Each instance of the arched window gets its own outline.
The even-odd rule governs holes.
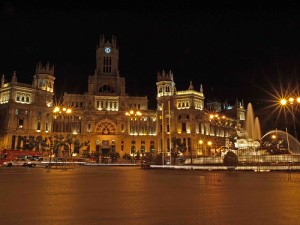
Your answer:
[[[109,85],[104,85],[100,87],[99,92],[104,93],[114,93],[114,91],[113,87],[112,87]]]

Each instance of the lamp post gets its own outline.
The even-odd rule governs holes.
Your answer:
[[[297,134],[296,124],[295,119],[295,113],[294,108],[298,106],[299,103],[300,105],[300,97],[295,97],[297,98],[291,97],[287,98],[289,99],[284,98],[280,99],[279,104],[280,102],[280,105],[284,107],[288,107],[288,109],[290,112],[292,116],[293,125],[295,138],[298,139]]]
[[[214,114],[209,114],[209,119],[208,117],[211,126],[213,125],[215,128],[214,132],[214,136],[217,136],[222,137],[223,134],[224,140],[224,146],[226,141],[225,128],[225,122],[228,118],[224,115]],[[222,141],[221,138],[215,140],[215,148],[216,150],[218,146],[223,143],[223,139]],[[217,134],[216,127],[222,128],[222,131],[219,130]]]
[[[202,157],[204,155],[203,152],[203,140],[199,140],[199,142],[198,142],[200,146]],[[198,151],[198,156],[200,154]]]
[[[56,119],[61,119],[62,121],[62,126],[60,122],[59,125],[59,129],[56,131],[55,127],[53,127],[53,132],[57,132],[58,131],[60,132],[60,136],[62,136],[62,132],[66,131],[65,130],[65,124],[64,119],[66,118],[62,118],[66,115],[70,115],[72,112],[72,110],[73,109],[62,106],[55,106],[52,112],[53,113],[53,117],[56,121]],[[58,151],[56,151],[56,157],[58,157]],[[60,137],[60,142],[62,139],[62,137]],[[60,145],[62,144],[61,142]]]
[[[210,141],[209,140],[207,144],[209,148],[209,155],[211,158],[211,150],[212,142]]]
[[[135,146],[136,148],[134,137],[135,133],[139,134],[139,130],[138,123],[136,125],[136,121],[138,121],[139,117],[143,115],[142,114],[140,111],[131,110],[125,113],[125,115],[129,117],[129,128],[130,126],[129,132],[132,136],[131,148],[132,160],[133,165],[135,162]]]

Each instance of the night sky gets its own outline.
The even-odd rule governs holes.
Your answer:
[[[253,104],[254,108],[264,108],[274,96],[270,95],[281,87],[297,88],[300,59],[300,10],[294,5],[287,6],[247,5],[226,4],[214,6],[203,5],[199,7],[187,0],[184,5],[167,2],[163,4],[156,1],[145,1],[142,5],[135,1],[112,4],[102,3],[95,4],[63,2],[57,3],[48,1],[44,2],[37,1],[30,4],[8,1],[1,3],[0,14],[0,72],[10,79],[15,69],[19,82],[31,83],[37,62],[54,64],[55,68],[57,97],[65,92],[72,93],[84,93],[87,89],[88,76],[94,74],[96,46],[102,33],[107,37],[116,36],[120,52],[120,74],[126,78],[126,91],[131,95],[143,96],[148,95],[150,106],[155,106],[156,82],[157,71],[173,71],[177,90],[186,90],[191,80],[198,91],[201,83],[207,100],[215,99],[234,103],[237,98]]]

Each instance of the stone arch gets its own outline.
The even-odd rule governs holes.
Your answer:
[[[116,124],[112,121],[108,119],[104,119],[100,121],[96,124],[96,133],[98,134],[105,135],[116,134],[117,132],[117,128]]]

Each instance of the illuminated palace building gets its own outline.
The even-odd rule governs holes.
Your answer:
[[[212,144],[211,148],[223,146],[237,126],[245,117],[245,111],[242,104],[238,103],[229,110],[218,103],[212,103],[204,104],[205,100],[202,84],[196,91],[191,81],[187,90],[180,91],[176,90],[174,79],[172,72],[167,73],[163,71],[157,74],[156,88],[157,92],[157,109],[148,109],[148,97],[129,96],[126,92],[125,85],[125,78],[119,74],[119,50],[115,38],[107,39],[101,35],[96,52],[96,68],[94,74],[88,77],[87,85],[88,91],[83,94],[75,93],[64,93],[63,102],[59,106],[54,101],[55,73],[53,65],[37,64],[32,84],[18,83],[16,71],[14,72],[9,82],[3,74],[1,81],[0,96],[0,148],[23,150],[26,137],[42,138],[50,140],[59,135],[74,135],[81,143],[86,142],[88,146],[87,151],[92,152],[98,152],[103,155],[113,152],[118,152],[121,156],[126,153],[138,152],[142,153],[149,152],[158,153],[169,152],[170,148],[175,149],[175,139],[180,141],[183,145],[185,150],[184,154],[195,153],[204,155],[205,151],[199,152],[200,146],[205,148],[208,141]]]

